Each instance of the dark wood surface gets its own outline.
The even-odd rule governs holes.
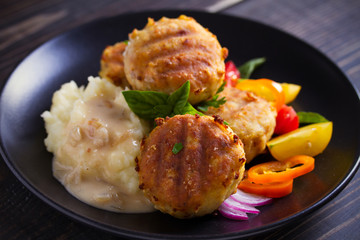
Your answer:
[[[118,0],[1,0],[0,5],[0,78],[1,87],[19,62],[38,46],[61,33],[98,18],[116,15],[132,11],[160,9],[194,9],[208,11],[219,11],[223,13],[249,18],[281,29],[298,37],[319,49],[339,66],[348,76],[357,89],[360,90],[360,0],[304,0],[300,1],[292,0],[246,0],[235,4],[227,8],[221,5],[218,0],[200,0],[184,1],[168,0],[156,1],[136,0],[132,1]],[[60,213],[41,201],[21,184],[7,167],[3,160],[0,160],[0,239],[118,239],[112,235],[77,222]],[[358,232],[360,225],[360,173],[358,172],[349,184],[337,197],[320,209],[296,224],[253,239],[360,239]]]

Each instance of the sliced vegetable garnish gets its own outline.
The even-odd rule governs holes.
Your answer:
[[[282,161],[296,155],[304,155],[315,156],[323,152],[329,143],[332,135],[333,123],[331,122],[320,123],[312,124],[302,127],[288,133],[281,135],[270,140],[267,144],[267,146],[272,156],[277,160]]]
[[[254,71],[256,69],[262,65],[266,60],[263,56],[262,58],[258,58],[252,59],[246,62],[238,68],[241,76],[244,79],[248,79]]]
[[[220,206],[218,210],[224,217],[235,220],[248,220],[248,217],[246,213],[245,212],[233,209],[223,204],[221,205]]]
[[[291,180],[283,182],[276,183],[258,184],[251,182],[246,178],[242,180],[238,186],[238,189],[242,190],[249,193],[261,195],[267,197],[274,198],[278,198],[283,197],[291,193],[293,188],[293,180]]]
[[[287,104],[295,100],[295,99],[299,93],[301,89],[301,86],[296,84],[288,83],[281,83],[281,85],[285,95],[285,104]]]
[[[274,133],[279,135],[287,133],[292,131],[298,128],[299,126],[299,118],[297,114],[293,108],[284,104],[278,112],[276,119],[276,126],[274,132]]]
[[[272,202],[272,199],[258,195],[246,193],[238,189],[235,193],[225,200],[220,206],[218,210],[225,217],[235,220],[247,220],[248,218],[247,213],[257,214],[261,211],[253,206],[258,206],[268,204]]]
[[[260,206],[264,205],[269,204],[273,201],[272,198],[270,198],[254,194],[248,193],[245,192],[239,189],[235,193],[230,196],[230,198],[234,199],[234,200],[239,202],[245,204],[252,206]]]
[[[275,108],[276,108],[278,112],[283,105],[284,105],[285,101],[285,97],[284,93],[280,84],[276,82],[269,79],[266,79],[262,78],[264,79],[250,80],[246,80],[239,82],[236,86],[238,89],[252,92],[257,95],[272,103]]]
[[[223,204],[230,208],[248,213],[258,214],[260,211],[254,207],[246,204],[241,203],[237,201],[236,201],[230,197],[223,202]]]
[[[235,87],[239,78],[240,78],[240,73],[233,61],[227,61],[225,64],[225,76],[226,86],[229,87]]]
[[[305,174],[313,170],[315,161],[313,157],[308,156],[304,155],[297,155],[283,161],[282,162],[278,161],[272,161],[264,163],[259,164],[252,167],[248,170],[248,180],[252,182],[259,183],[265,183],[280,182],[289,181],[297,177]]]
[[[319,114],[314,112],[298,112],[297,115],[298,115],[300,124],[311,124],[316,123],[327,122],[330,121],[326,119],[326,118]]]

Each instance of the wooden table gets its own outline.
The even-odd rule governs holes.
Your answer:
[[[300,1],[292,0],[247,0],[241,1],[195,0],[191,1],[161,0],[157,1],[135,0],[131,1],[119,0],[7,0],[2,0],[0,4],[0,80],[2,86],[9,75],[23,58],[39,45],[61,33],[98,18],[116,15],[132,11],[163,9],[193,9],[224,13],[249,18],[281,29],[298,37],[316,47],[336,63],[348,76],[357,89],[360,90],[360,0],[304,0]],[[23,186],[10,171],[3,161],[0,162],[0,239],[117,239],[112,235],[79,223],[63,215],[40,200]],[[291,225],[255,239],[359,239],[360,217],[360,172],[358,172],[347,187],[334,199],[322,208],[295,225]]]

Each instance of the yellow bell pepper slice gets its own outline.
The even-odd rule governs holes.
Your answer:
[[[321,123],[317,123],[308,125],[297,129],[288,133],[281,135],[270,140],[267,144],[267,146],[272,156],[277,160],[282,161],[296,155],[302,155],[315,156],[323,152],[329,143],[332,135],[333,126],[333,122],[325,122]]]
[[[271,103],[275,107],[277,111],[279,111],[283,105],[285,101],[285,97],[281,84],[269,79],[262,78],[262,79],[251,80],[251,79],[240,81],[235,87],[241,90],[248,91],[252,92],[258,96],[263,98]]]
[[[301,89],[301,86],[296,84],[288,83],[281,83],[282,88],[285,95],[285,104],[287,104],[295,100],[295,99],[299,93]]]

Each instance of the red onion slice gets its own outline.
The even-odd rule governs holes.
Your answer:
[[[222,204],[218,209],[219,211],[224,217],[235,220],[248,220],[248,217],[246,213],[241,211],[235,210],[228,207],[224,204]]]
[[[230,196],[230,198],[240,203],[246,204],[252,206],[260,206],[268,204],[272,202],[272,198],[270,198],[258,195],[247,193],[242,191],[238,189],[236,193]]]
[[[267,204],[272,202],[271,198],[260,196],[253,194],[246,193],[240,190],[236,190],[238,191],[225,200],[220,206],[218,210],[224,217],[235,220],[248,220],[247,213],[257,214],[261,212],[253,206],[259,206]]]
[[[234,200],[231,198],[227,198],[223,203],[223,204],[231,209],[244,212],[247,213],[251,213],[256,214],[260,213],[260,211],[254,207],[249,205],[244,204]]]

